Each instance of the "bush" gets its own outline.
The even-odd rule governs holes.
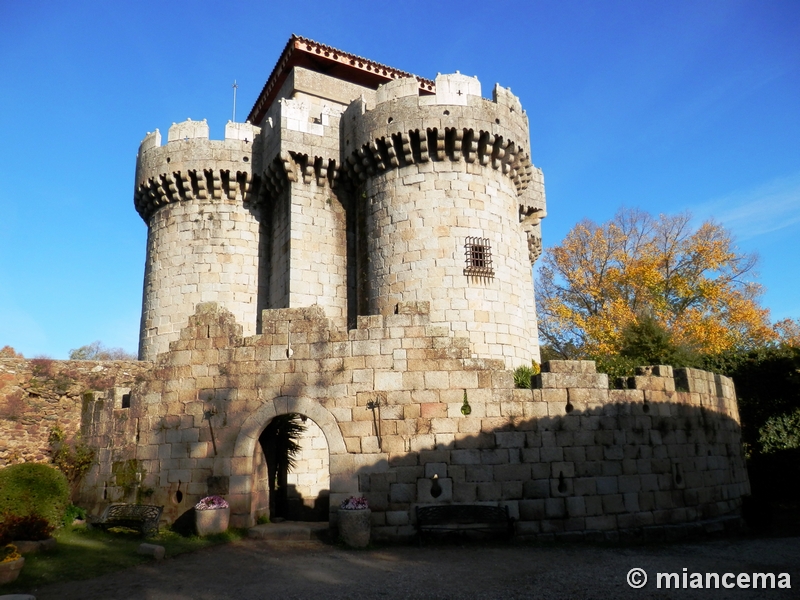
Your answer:
[[[96,452],[81,440],[79,435],[67,440],[66,435],[58,425],[54,425],[50,432],[48,440],[50,447],[49,451],[53,463],[66,477],[71,487],[75,488],[83,476],[92,466],[95,462]]]
[[[45,519],[37,515],[16,516],[14,515],[5,515],[2,522],[0,522],[0,546],[11,542],[23,540],[28,541],[36,541],[48,539],[55,528]]]
[[[517,367],[514,371],[514,383],[516,388],[528,389],[532,388],[535,376],[539,374],[541,370],[537,362],[533,360],[530,367],[524,365]]]
[[[137,355],[126,351],[121,348],[107,348],[101,341],[96,341],[91,344],[75,349],[69,350],[69,360],[91,360],[100,361],[123,360],[129,361],[132,360],[137,360]]]
[[[596,363],[596,368],[599,373],[604,373],[608,375],[609,383],[609,387],[613,388],[618,387],[627,387],[627,378],[635,375],[635,367],[642,366],[641,361],[628,357],[616,355],[601,355],[591,357]]]
[[[86,520],[87,516],[86,510],[80,507],[70,503],[65,512],[64,521],[64,526],[71,526],[76,519]]]
[[[69,503],[69,489],[66,477],[56,469],[46,464],[23,463],[0,469],[0,513],[4,519],[9,515],[20,516],[35,515],[45,518],[54,528],[63,522],[66,507]]]
[[[759,430],[759,444],[761,452],[765,454],[771,453],[782,450],[787,450],[800,448],[800,408],[791,413],[776,415],[768,418],[763,426]]]

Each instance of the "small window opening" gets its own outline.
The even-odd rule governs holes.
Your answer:
[[[470,237],[466,238],[465,251],[466,266],[463,274],[468,275],[484,277],[493,277],[494,273],[492,263],[491,249],[490,242],[487,238]]]
[[[132,394],[128,393],[122,395],[122,399],[121,408],[130,408],[131,402],[131,395]]]

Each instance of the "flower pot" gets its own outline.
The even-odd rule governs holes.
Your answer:
[[[198,535],[203,536],[216,534],[225,532],[228,528],[230,516],[230,507],[205,510],[195,510],[195,524]]]
[[[13,542],[20,554],[31,554],[43,551],[54,550],[57,544],[56,539],[51,537],[44,540],[32,541],[22,540]]]
[[[366,547],[369,543],[371,522],[370,524],[371,510],[367,509],[352,510],[340,509],[338,513],[339,534],[342,539],[348,546],[358,548]]]
[[[25,558],[24,557],[14,560],[0,563],[0,584],[4,584],[12,582],[16,580],[25,562]]]

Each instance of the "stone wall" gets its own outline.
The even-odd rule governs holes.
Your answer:
[[[88,391],[92,398],[104,396],[105,392],[94,394],[92,390],[112,390],[116,387],[129,388],[144,378],[152,363],[128,361],[58,361],[41,359],[0,359],[0,467],[23,462],[49,462],[48,439],[53,426],[57,425],[70,438],[81,432],[83,404]]]
[[[231,503],[234,525],[250,525],[264,509],[259,436],[274,416],[293,412],[305,415],[322,429],[328,447],[331,507],[353,494],[365,494],[373,510],[374,532],[378,538],[397,539],[413,534],[413,509],[418,504],[482,502],[509,506],[522,536],[603,535],[607,532],[641,531],[651,526],[685,524],[737,513],[748,484],[740,443],[738,416],[732,384],[727,378],[699,371],[652,367],[628,382],[631,389],[609,390],[607,376],[596,373],[593,362],[549,362],[531,390],[514,389],[512,372],[500,361],[473,359],[469,341],[445,324],[430,322],[428,303],[400,303],[393,315],[360,317],[358,329],[346,331],[333,327],[320,308],[269,310],[263,313],[263,335],[244,337],[231,314],[213,305],[201,305],[170,350],[159,357],[149,379],[134,387],[125,420],[106,406],[104,414],[108,424],[95,430],[93,442],[102,447],[100,465],[89,474],[82,492],[84,503],[100,508],[107,501],[146,496],[152,502],[166,505],[165,516],[173,520],[210,490],[223,491]],[[439,496],[431,494],[434,474],[443,490]]]

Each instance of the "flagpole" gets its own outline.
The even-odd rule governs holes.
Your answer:
[[[236,94],[238,87],[238,86],[235,79],[234,81],[233,88],[233,117],[232,119],[234,123],[236,119]]]

